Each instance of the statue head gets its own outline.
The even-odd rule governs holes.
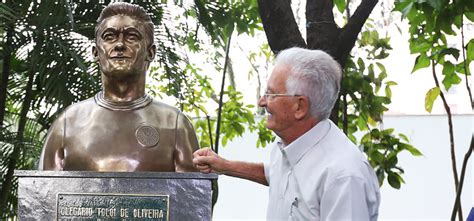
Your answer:
[[[104,8],[99,17],[95,29],[95,45],[93,48],[93,54],[96,60],[98,60],[102,74],[108,77],[124,77],[135,76],[145,74],[151,61],[153,60],[156,52],[156,48],[154,44],[154,26],[150,17],[142,7],[124,2],[117,2],[110,4]]]

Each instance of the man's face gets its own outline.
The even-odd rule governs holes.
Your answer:
[[[154,47],[148,47],[148,43],[146,39],[145,31],[142,24],[137,20],[125,15],[116,15],[103,20],[98,30],[96,38],[96,47],[93,47],[93,53],[95,58],[98,59],[101,71],[105,76],[113,78],[120,78],[140,75],[146,73],[148,64],[152,61],[154,54]]]
[[[278,136],[283,137],[286,130],[292,130],[291,126],[292,126],[295,121],[294,114],[294,105],[297,104],[295,97],[291,96],[263,96],[258,100],[258,105],[265,108],[268,114],[267,116],[266,127],[274,131]],[[267,84],[267,94],[286,94],[286,81],[290,72],[290,68],[288,66],[280,64],[280,65],[275,66]]]

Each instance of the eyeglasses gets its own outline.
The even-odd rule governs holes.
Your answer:
[[[265,92],[263,96],[265,100],[266,99],[270,100],[275,98],[276,97],[288,97],[303,96],[301,95],[285,94],[271,93]]]

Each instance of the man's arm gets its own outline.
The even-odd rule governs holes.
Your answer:
[[[180,112],[177,117],[176,128],[176,149],[174,154],[175,172],[197,172],[197,170],[194,166],[192,160],[193,162],[193,152],[199,149],[199,144],[196,136],[195,131],[190,121],[185,115]]]
[[[263,163],[253,163],[237,161],[233,161],[227,160],[219,156],[209,148],[203,148],[193,153],[194,157],[193,162],[200,171],[204,173],[209,173],[214,172],[231,176],[245,179],[262,184],[268,186],[268,183],[265,176],[264,167]]]

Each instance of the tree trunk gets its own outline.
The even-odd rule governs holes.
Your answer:
[[[333,4],[332,0],[307,0],[306,11],[307,26],[306,24],[307,36],[308,48],[313,49],[318,49],[322,50],[335,57],[335,47],[336,41],[340,32],[340,28],[336,25],[334,21],[333,8]]]
[[[307,45],[298,28],[291,7],[291,0],[258,0],[259,10],[263,25],[268,41],[270,47],[275,54],[281,50],[295,46],[313,49],[319,49],[328,53],[344,68],[346,62],[361,30],[364,24],[378,1],[379,0],[363,0],[354,13],[349,19],[347,24],[343,28],[339,28],[334,21],[333,4],[333,0],[307,0],[306,9],[306,16],[307,22],[306,26],[307,34]],[[339,120],[338,115],[340,103],[338,98],[331,114],[330,119],[337,124]]]
[[[0,85],[0,128],[4,127],[3,126],[3,123],[6,110],[7,90],[9,77],[11,72],[10,68],[12,54],[13,42],[13,35],[14,29],[13,25],[9,25],[6,29],[6,41],[3,47],[4,52],[3,63],[3,67],[1,80]]]
[[[284,49],[296,46],[306,48],[306,44],[298,28],[295,18],[291,9],[291,1],[287,0],[258,0],[260,16],[262,20],[263,25],[267,38],[269,44],[272,51],[276,54],[280,51]]]

